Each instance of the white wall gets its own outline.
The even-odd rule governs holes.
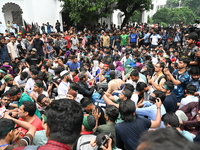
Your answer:
[[[25,21],[31,24],[32,22],[34,23],[38,22],[38,23],[41,27],[42,23],[46,23],[48,22],[55,27],[55,24],[58,19],[61,23],[62,25],[62,17],[60,11],[61,13],[62,8],[61,7],[60,8],[61,4],[59,0],[0,0],[0,9],[2,10],[3,5],[4,5],[9,2],[11,2],[19,5],[21,8],[23,12],[22,17]],[[6,27],[6,23],[4,18],[4,14],[1,10],[0,15],[0,20]],[[10,21],[12,21],[11,19]]]

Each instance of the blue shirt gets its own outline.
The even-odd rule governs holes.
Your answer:
[[[70,69],[70,71],[72,71],[76,69],[80,68],[80,63],[79,62],[73,63],[72,61],[68,61],[66,64]]]
[[[144,36],[144,43],[148,43],[149,41],[149,39],[150,33],[146,33]]]
[[[132,43],[136,43],[137,42],[137,38],[138,38],[137,34],[130,34],[130,42]]]
[[[200,80],[198,80],[196,81],[191,78],[190,79],[189,85],[190,84],[195,85],[197,89],[197,91],[200,95]]]
[[[152,120],[156,120],[157,107],[154,103],[153,105],[148,107],[142,108],[137,108],[136,111],[137,116],[138,115],[147,116],[148,118],[148,119]],[[162,103],[161,108],[161,116],[167,113],[166,112],[166,111],[164,106]],[[165,126],[163,122],[161,122],[161,126],[159,127],[164,128],[165,128]]]
[[[176,80],[178,80],[182,83],[178,85],[175,85],[174,88],[173,92],[176,96],[177,97],[177,101],[180,102],[181,98],[183,98],[184,94],[184,89],[186,89],[186,85],[189,83],[190,77],[189,73],[187,71],[181,74],[178,73],[179,70],[174,70],[172,74]]]

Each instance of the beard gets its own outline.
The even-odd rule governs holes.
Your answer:
[[[10,87],[14,86],[12,85],[14,84],[9,84],[8,82],[7,86]]]

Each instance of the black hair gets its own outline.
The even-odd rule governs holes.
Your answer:
[[[139,71],[135,69],[130,73],[130,76],[139,76]]]
[[[96,124],[96,121],[93,115],[89,115],[87,118],[88,124],[92,130],[95,126]]]
[[[147,84],[143,82],[138,82],[136,86],[136,91],[140,91],[145,90],[143,89],[147,87]]]
[[[7,73],[7,68],[3,67],[0,67],[0,69]]]
[[[72,60],[78,57],[75,55],[71,56],[71,58]]]
[[[129,100],[122,101],[119,106],[119,111],[121,115],[121,118],[126,122],[130,122],[136,117],[132,114],[134,113],[136,109],[135,104],[133,101],[128,99]]]
[[[171,92],[174,88],[174,83],[170,81],[167,81],[163,84],[166,85],[170,90]]]
[[[126,83],[124,87],[124,89],[127,89],[131,91],[132,92],[134,92],[135,89],[133,85],[129,83]]]
[[[59,75],[61,72],[65,70],[64,67],[58,67],[54,69],[55,75]]]
[[[189,65],[190,61],[188,58],[182,57],[178,60],[181,61],[183,61],[184,64]]]
[[[78,76],[80,80],[83,80],[86,76],[86,72],[81,72]]]
[[[191,67],[190,72],[189,70],[190,75],[200,75],[200,71],[199,67]]]
[[[163,115],[161,120],[164,122],[164,123],[166,127],[168,123],[171,127],[172,127],[176,128],[180,126],[179,121],[179,120],[176,114],[172,112],[168,112],[170,113],[167,113]]]
[[[68,144],[72,144],[76,141],[80,134],[83,120],[83,113],[82,108],[81,108],[79,103],[73,100],[69,99],[58,99],[60,100],[53,101],[50,106],[51,106],[46,112],[47,120],[47,124],[50,130],[50,133],[49,138],[52,140],[57,141],[61,143]]]
[[[37,99],[37,102],[41,103],[42,99],[46,97],[46,95],[42,94],[40,94]]]
[[[115,71],[111,71],[110,73],[110,77],[111,79],[115,79],[116,76]]]
[[[24,79],[28,77],[28,73],[26,72],[22,72],[21,75]]]
[[[83,108],[84,108],[93,102],[87,97],[83,97],[80,102],[80,103],[82,107]]]
[[[165,66],[164,62],[159,62],[156,64],[159,64],[161,68],[163,68],[164,70]]]
[[[196,86],[191,84],[190,84],[186,86],[186,94],[189,94],[194,95],[194,94],[197,90]]]
[[[48,67],[49,68],[47,65],[43,65],[41,66],[45,68],[44,69],[48,71]]]
[[[7,92],[7,94],[11,96],[15,96],[19,93],[21,93],[21,91],[19,87],[17,86],[12,86]]]
[[[152,92],[156,95],[154,96],[157,97],[161,99],[162,103],[164,102],[166,96],[164,92],[157,90],[156,90]]]
[[[137,150],[195,150],[199,149],[199,145],[195,143],[191,142],[182,135],[176,129],[172,128],[162,128],[152,131],[147,131],[142,134],[140,141],[142,146],[138,146]]]
[[[36,80],[35,82],[36,86],[38,86],[40,88],[44,88],[44,85],[42,81],[40,80]]]
[[[25,101],[21,103],[24,105],[24,110],[26,113],[27,111],[29,116],[33,116],[35,114],[36,108],[36,104],[33,102],[29,101]]]
[[[38,75],[38,70],[35,70],[35,69],[31,71],[33,75]]]
[[[3,119],[0,119],[0,127],[1,125],[0,132],[0,140],[5,138],[7,135],[11,130],[9,130],[7,129],[12,128],[13,127],[14,129],[15,124],[13,120],[5,118],[1,118]],[[8,132],[6,132],[7,130],[8,130]]]
[[[71,82],[73,83],[70,83],[70,88],[75,91],[78,91],[79,87],[79,84],[75,82]]]
[[[115,122],[117,120],[119,113],[119,111],[117,107],[113,105],[107,105],[106,108],[106,115],[108,116],[109,120],[112,120],[110,121]]]

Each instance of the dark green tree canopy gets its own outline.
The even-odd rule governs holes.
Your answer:
[[[191,9],[187,8],[188,7],[184,7],[182,8],[176,8],[172,9],[164,8],[159,10],[154,14],[153,19],[154,23],[163,22],[167,24],[173,24],[181,22],[181,21],[185,23],[185,24],[189,24],[194,23],[194,21],[196,17],[196,16]]]

